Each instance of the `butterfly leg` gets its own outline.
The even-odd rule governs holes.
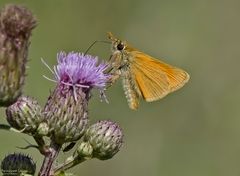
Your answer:
[[[110,73],[110,77],[107,83],[108,84],[107,88],[113,85],[118,79],[121,75],[121,70],[117,70],[112,73]]]

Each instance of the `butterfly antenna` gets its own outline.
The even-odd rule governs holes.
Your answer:
[[[87,49],[84,54],[85,56],[93,46],[97,43],[104,43],[111,44],[111,42],[109,41],[101,41],[97,40],[93,42]]]

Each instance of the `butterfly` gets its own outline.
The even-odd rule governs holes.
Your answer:
[[[187,83],[190,77],[187,72],[179,68],[172,66],[150,56],[132,47],[125,41],[123,41],[113,36],[113,34],[109,32],[108,37],[111,41],[112,45],[111,47],[112,53],[109,60],[109,68],[108,73],[111,75],[110,84],[112,84],[120,77],[122,78],[122,82],[124,91],[130,108],[135,110],[138,108],[140,99],[143,98],[145,101],[150,102],[158,100],[164,97],[168,94],[177,90]]]

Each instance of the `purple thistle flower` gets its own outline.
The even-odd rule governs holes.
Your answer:
[[[56,87],[49,97],[44,109],[44,115],[47,122],[50,128],[51,137],[56,143],[61,145],[66,142],[72,142],[76,141],[80,139],[84,133],[87,126],[88,120],[88,102],[90,98],[90,89],[95,88],[100,89],[101,93],[103,91],[107,81],[109,80],[109,76],[103,72],[107,69],[107,64],[102,63],[98,63],[98,58],[93,56],[87,55],[81,53],[69,52],[71,53],[60,52],[57,56],[58,64],[51,70],[49,66],[43,61],[44,64],[49,68],[54,75],[57,83]]]
[[[103,63],[98,63],[98,57],[96,57],[89,55],[84,55],[83,53],[79,53],[71,52],[70,53],[60,52],[57,56],[58,61],[58,65],[54,68],[54,74],[57,80],[61,83],[67,85],[80,87],[87,88],[94,88],[103,89],[106,84],[106,83],[109,78],[109,76],[103,73],[106,69],[107,68],[107,64]]]

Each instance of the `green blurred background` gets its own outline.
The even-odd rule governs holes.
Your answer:
[[[211,0],[173,0],[169,1],[155,0],[123,0],[119,1],[107,0],[96,1],[58,0],[43,0],[39,1],[23,0],[10,1],[0,0],[0,7],[7,3],[16,3],[25,5],[32,10],[38,20],[38,26],[33,32],[29,55],[29,67],[24,90],[24,94],[36,97],[43,106],[46,101],[50,90],[54,88],[54,83],[50,82],[42,77],[43,73],[51,77],[49,70],[41,63],[40,58],[44,58],[50,66],[56,64],[56,54],[60,51],[84,51],[94,40],[106,40],[106,32],[111,31],[121,39],[125,39],[135,47],[168,63],[182,68],[189,72],[191,76],[189,83],[182,89],[157,102],[147,103],[142,101],[138,111],[133,111],[129,109],[121,86],[120,81],[106,92],[110,105],[100,101],[97,91],[89,104],[90,119],[91,123],[101,119],[110,119],[119,123],[124,131],[125,137],[124,144],[121,150],[113,159],[105,161],[94,160],[88,161],[71,170],[75,175],[136,176],[240,176],[240,170],[240,82],[239,68],[240,62],[240,9],[240,0],[221,0],[217,1]],[[15,147],[28,145],[23,139],[35,143],[30,137],[20,134],[1,131],[0,140],[0,158],[11,152],[17,151],[30,153],[35,159],[39,168],[43,158],[36,150],[32,149],[25,151],[20,150]],[[103,44],[96,44],[89,53],[106,60],[110,53],[110,46]],[[4,109],[0,109],[1,116],[0,123],[6,123]],[[61,154],[58,163],[67,158],[68,154]]]

